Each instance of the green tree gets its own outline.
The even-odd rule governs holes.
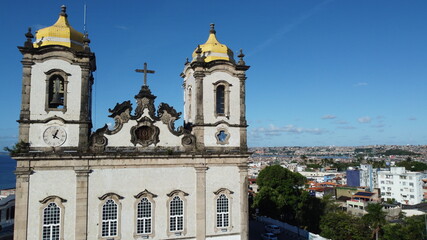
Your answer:
[[[405,167],[406,170],[411,171],[422,171],[427,170],[427,164],[421,162],[415,161],[409,160],[411,161],[405,160],[407,161],[403,161],[396,164],[396,166],[401,167]]]
[[[377,240],[378,240],[379,235],[382,228],[386,223],[385,217],[385,213],[382,209],[382,205],[379,203],[373,203],[368,205],[365,209],[368,212],[362,218],[363,221],[369,226],[372,231],[372,238],[374,235]]]
[[[369,234],[366,230],[366,226],[364,222],[359,218],[345,212],[338,210],[340,211],[332,211],[327,213],[322,217],[320,222],[321,236],[334,240],[365,240],[369,238]]]
[[[321,232],[319,227],[321,216],[323,215],[324,207],[324,202],[320,199],[309,195],[308,191],[303,191],[299,197],[296,207],[296,215],[295,217],[299,227],[305,229],[309,229],[310,232],[317,233]]]
[[[267,167],[260,172],[257,181],[259,187],[259,191],[255,197],[253,207],[258,208],[260,214],[289,223],[293,225],[301,226],[315,232],[319,232],[319,219],[322,213],[322,205],[321,201],[309,195],[308,192],[302,190],[303,185],[306,183],[306,178],[298,173],[294,173],[289,170],[277,165]]]
[[[11,155],[15,155],[16,154],[28,152],[29,146],[29,144],[22,141],[17,142],[12,148],[6,147],[4,147],[4,151],[6,151],[10,153]]]
[[[384,240],[405,240],[426,239],[425,219],[423,218],[426,217],[422,215],[418,216],[406,217],[404,218],[402,223],[392,224],[388,224],[384,226],[383,231],[384,229],[384,234],[382,238]]]

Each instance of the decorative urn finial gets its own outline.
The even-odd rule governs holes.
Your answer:
[[[244,50],[240,49],[240,54],[238,56],[239,58],[238,65],[242,65],[242,66],[246,64],[244,60],[243,59],[245,55],[244,56],[243,51]]]
[[[215,24],[213,23],[211,23],[210,26],[210,33],[216,34],[215,28]]]

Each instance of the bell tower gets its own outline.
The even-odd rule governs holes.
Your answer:
[[[244,55],[240,49],[239,61],[235,62],[232,50],[217,40],[214,24],[211,24],[208,40],[203,44],[198,46],[194,51],[192,55],[192,61],[186,63],[182,75],[184,79],[184,111],[185,109],[184,119],[186,126],[191,128],[193,133],[196,137],[196,145],[198,150],[215,151],[247,151],[246,131],[247,125],[245,107],[245,92],[246,70],[250,69],[245,63],[243,59]]]
[[[22,100],[19,123],[19,140],[29,144],[30,150],[37,151],[54,151],[60,148],[64,150],[80,150],[87,149],[90,132],[92,127],[91,114],[91,103],[93,78],[92,74],[96,69],[95,55],[90,49],[88,35],[80,33],[70,26],[65,6],[62,6],[58,19],[54,25],[36,31],[36,39],[34,43],[31,28],[26,35],[27,40],[22,47],[18,47],[23,56],[22,61],[23,66],[22,95]]]

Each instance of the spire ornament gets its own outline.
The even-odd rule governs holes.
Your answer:
[[[91,41],[90,40],[88,37],[88,33],[85,33],[83,37],[83,49],[88,52],[90,52],[90,48],[89,45]]]
[[[244,60],[243,59],[245,55],[244,56],[243,51],[244,50],[240,49],[240,54],[238,56],[239,58],[238,65],[244,66],[246,64]]]
[[[199,62],[204,62],[203,58],[201,54],[202,54],[202,50],[199,44],[195,53],[197,54],[197,56],[196,61]]]
[[[33,46],[32,40],[34,37],[31,31],[31,26],[30,28],[29,26],[28,31],[25,35],[25,36],[27,39],[25,43],[24,44],[25,47],[32,48]]]
[[[216,24],[212,23],[210,25],[210,33],[215,34],[216,34],[215,25]]]
[[[66,6],[64,5],[62,5],[61,8],[60,16],[68,17],[68,15],[66,13]]]

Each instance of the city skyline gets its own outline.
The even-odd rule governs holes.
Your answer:
[[[135,1],[125,4],[113,1],[87,1],[87,27],[92,49],[97,57],[97,68],[93,90],[93,131],[105,124],[114,124],[107,111],[117,103],[134,99],[142,83],[142,75],[134,72],[145,63],[157,73],[148,75],[148,85],[156,97],[156,106],[164,101],[183,113],[182,80],[179,76],[186,58],[190,59],[195,48],[207,40],[210,23],[215,23],[218,40],[233,50],[236,59],[241,47],[245,55],[244,61],[249,65],[246,96],[249,146],[318,146],[337,145],[348,146],[381,144],[418,145],[426,144],[427,100],[427,56],[426,1],[416,1],[403,4],[399,1],[377,1],[373,2],[347,1],[269,1],[263,5],[255,1],[218,1],[214,4],[196,1],[178,2],[155,2]],[[54,25],[62,4],[66,5],[70,23],[76,30],[83,32],[83,11],[84,1],[52,1],[29,2],[22,6],[18,3],[4,2],[0,11],[1,27],[5,33],[0,47],[4,57],[0,60],[4,86],[0,93],[4,115],[1,121],[0,147],[10,146],[17,142],[22,73],[21,55],[15,46],[23,46],[28,26],[34,30]]]

